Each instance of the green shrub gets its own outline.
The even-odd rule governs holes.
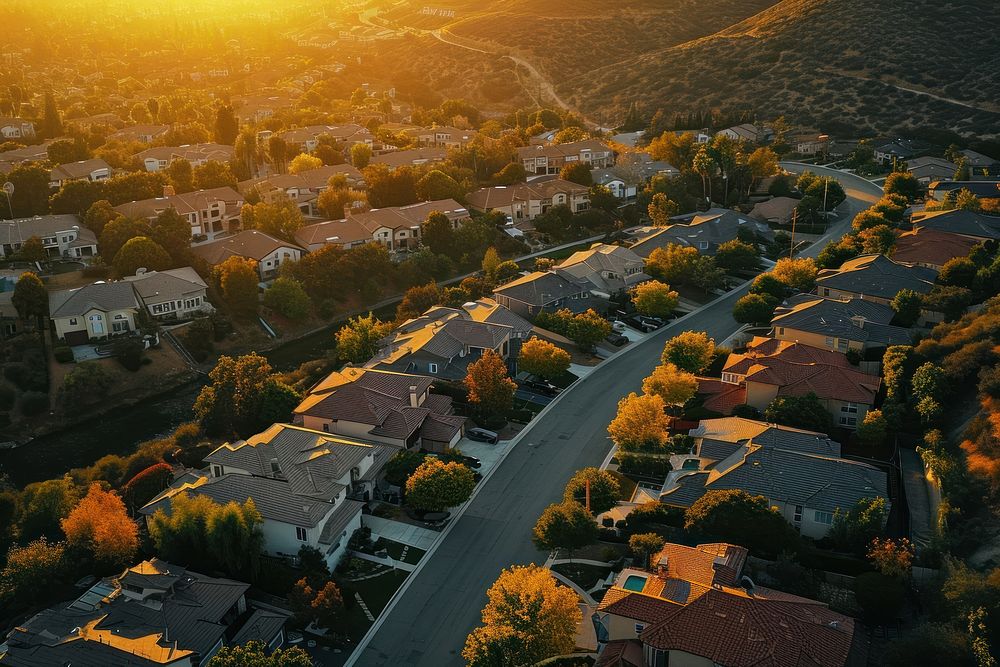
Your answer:
[[[72,362],[74,358],[72,350],[66,346],[61,346],[54,348],[53,355],[56,360],[61,363],[67,363]]]
[[[200,424],[196,422],[188,422],[178,426],[175,430],[173,436],[174,441],[178,447],[185,448],[197,444],[203,437]]]
[[[672,469],[669,459],[629,454],[619,453],[617,458],[619,462],[619,470],[625,474],[642,475],[652,477],[664,478]]]
[[[20,409],[25,416],[33,416],[43,413],[49,409],[49,397],[46,393],[34,391],[28,391],[22,395]]]

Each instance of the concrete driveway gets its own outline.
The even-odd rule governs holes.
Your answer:
[[[479,623],[486,591],[502,570],[514,564],[543,563],[547,557],[531,544],[531,530],[544,507],[559,500],[566,481],[580,468],[600,465],[611,448],[606,429],[616,410],[618,399],[631,391],[640,391],[642,380],[658,362],[665,340],[686,330],[704,331],[721,342],[740,327],[730,315],[734,302],[749,290],[749,282],[696,311],[649,335],[645,340],[630,345],[565,391],[516,437],[508,455],[481,487],[462,515],[445,530],[435,548],[419,564],[347,664],[370,666],[415,666],[440,667],[464,664],[460,653],[469,632]],[[840,209],[843,216],[826,235],[802,254],[815,257],[829,239],[838,238],[849,230],[852,216],[881,196],[880,188],[859,177],[809,165],[782,163],[790,171],[810,170],[839,177],[849,197]]]

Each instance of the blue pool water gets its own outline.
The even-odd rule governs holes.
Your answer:
[[[641,592],[646,584],[647,578],[639,575],[629,575],[625,580],[623,587],[627,590],[635,592]]]
[[[5,292],[14,290],[15,285],[15,281],[7,277],[2,277],[0,280],[0,292]]]

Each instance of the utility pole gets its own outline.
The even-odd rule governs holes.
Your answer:
[[[590,478],[585,479],[585,507],[589,513],[590,511]]]
[[[791,235],[790,244],[789,254],[789,258],[793,257],[794,243],[794,238],[795,228],[797,216],[797,208],[793,210],[793,214]]]
[[[14,191],[14,183],[8,181],[3,184],[2,189],[6,196],[9,210],[11,218],[9,219],[13,220],[14,218],[12,207],[11,200],[10,198]]]
[[[828,224],[827,207],[827,194],[829,182],[830,182],[828,177],[824,182],[824,190],[823,205],[822,209],[824,217],[824,222]]]

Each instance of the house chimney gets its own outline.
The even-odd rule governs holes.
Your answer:
[[[411,385],[409,388],[409,393],[410,407],[416,408],[419,407],[418,397],[417,392],[417,386]]]
[[[163,197],[173,196],[176,194],[174,186],[166,183],[163,187]]]

